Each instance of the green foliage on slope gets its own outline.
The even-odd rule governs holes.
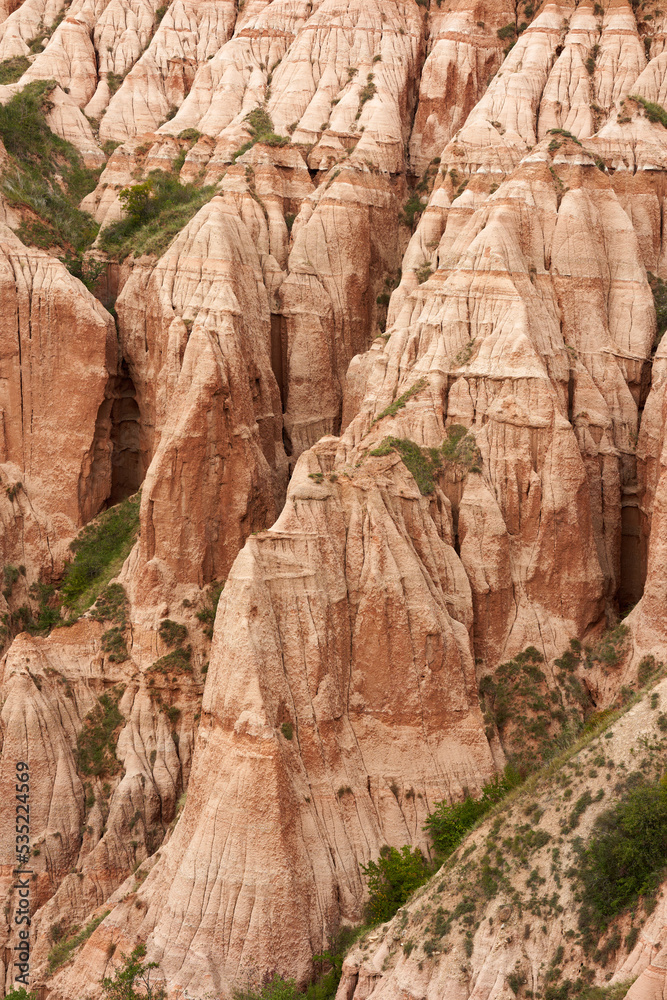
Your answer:
[[[591,838],[580,856],[578,876],[583,888],[579,925],[590,939],[604,931],[614,917],[625,911],[641,897],[654,893],[664,876],[667,863],[667,775],[656,782],[641,780],[637,787],[630,788],[614,806],[607,810],[596,820]]]
[[[439,448],[424,448],[407,438],[386,437],[378,447],[370,451],[371,456],[379,457],[387,455],[393,450],[399,453],[403,462],[414,478],[422,495],[430,495],[435,491],[435,474],[443,468],[443,463],[450,463],[474,472],[481,472],[481,457],[473,436],[463,425],[452,425],[448,428],[447,436]],[[393,405],[401,403],[401,397]],[[380,416],[387,415],[387,410]]]
[[[390,920],[416,889],[427,881],[431,874],[431,869],[419,848],[411,849],[407,844],[400,849],[386,845],[380,850],[380,856],[377,862],[371,860],[367,865],[360,865],[367,882],[370,896],[367,906],[368,919],[372,923],[378,923]]]
[[[0,108],[0,138],[11,158],[11,166],[6,166],[0,186],[3,195],[11,205],[24,211],[27,217],[17,232],[23,241],[43,248],[60,247],[78,251],[90,246],[99,229],[93,218],[77,208],[82,198],[94,188],[99,172],[86,169],[80,155],[72,144],[55,135],[47,125],[46,117],[52,107],[49,96],[55,85],[54,81],[37,81],[27,85]]]
[[[180,183],[178,172],[181,164],[177,162],[170,174],[159,170],[152,171],[147,181],[121,190],[120,198],[127,213],[126,217],[105,228],[100,237],[99,246],[110,256],[121,261],[131,254],[136,257],[145,254],[162,255],[174,238],[212,197],[215,190],[213,186],[200,186]]]
[[[118,773],[121,769],[121,764],[116,757],[115,750],[117,738],[117,732],[125,720],[117,705],[123,690],[117,688],[110,694],[105,693],[98,698],[98,702],[85,718],[83,726],[77,738],[77,752],[79,769],[85,776],[108,777]]]
[[[140,492],[100,515],[87,525],[82,530],[70,544],[70,548],[74,555],[72,562],[66,567],[64,582],[61,589],[63,605],[80,613],[92,604],[108,582],[120,569],[133,545],[139,530],[139,516]]]
[[[522,777],[516,768],[508,766],[502,776],[497,777],[483,787],[482,796],[476,800],[467,794],[463,802],[449,804],[445,801],[438,802],[426,821],[425,828],[431,836],[438,863],[442,863],[456,848],[471,828],[511,791],[521,785]]]

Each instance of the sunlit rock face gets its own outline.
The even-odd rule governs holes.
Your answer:
[[[665,347],[656,342],[655,278],[666,278],[662,218],[667,133],[649,105],[666,101],[665,13],[612,6],[392,0],[266,0],[153,3],[26,0],[0,8],[0,61],[23,57],[28,68],[0,93],[2,104],[29,82],[54,79],[48,122],[100,174],[82,205],[104,229],[125,216],[121,191],[162,171],[209,193],[158,252],[106,261],[94,295],[61,263],[59,250],[28,247],[20,208],[4,198],[1,223],[0,540],[4,564],[24,569],[0,600],[7,622],[1,665],[2,789],[11,799],[16,759],[28,760],[34,776],[32,974],[54,1000],[93,999],[122,954],[142,942],[172,997],[227,997],[250,976],[277,973],[306,984],[319,954],[342,925],[360,922],[366,897],[361,868],[387,844],[431,849],[423,825],[435,803],[477,792],[506,762],[477,697],[481,679],[530,645],[542,655],[549,685],[571,639],[593,642],[631,606],[623,663],[614,673],[596,664],[579,678],[599,710],[612,704],[644,656],[667,657],[666,590]],[[60,586],[74,536],[98,514],[141,489],[138,538],[115,577],[126,598],[121,625],[87,610],[72,627],[31,635],[13,625],[32,584]],[[409,979],[424,998],[454,994],[450,972],[384,969],[383,938],[374,959],[357,956],[342,980],[345,1000],[404,996]],[[4,956],[16,945],[13,817],[1,821]],[[80,745],[102,708],[114,718],[108,774],[86,774]],[[460,998],[505,999],[507,966],[490,947],[483,969],[456,986]],[[99,925],[56,971],[48,966],[55,927],[67,936],[99,916]],[[643,949],[622,967],[639,976],[632,996],[655,996]],[[112,627],[123,631],[124,659],[113,653]],[[165,620],[186,630],[171,643]]]

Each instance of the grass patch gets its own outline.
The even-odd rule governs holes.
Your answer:
[[[404,464],[413,476],[422,495],[429,495],[433,493],[435,486],[433,475],[437,467],[433,462],[427,452],[414,442],[405,438],[388,437],[384,439],[380,447],[369,452],[373,456],[383,456],[388,454],[393,450],[398,452]]]
[[[53,106],[48,97],[55,85],[54,81],[37,81],[27,85],[5,105],[0,107],[0,136],[13,162],[5,168],[0,187],[5,198],[17,209],[27,210],[31,217],[21,223],[17,233],[24,242],[46,249],[58,246],[80,251],[91,244],[97,235],[98,225],[92,218],[78,208],[79,201],[95,187],[99,172],[85,169],[81,156],[72,144],[55,135],[47,126],[46,117]]]
[[[90,615],[97,621],[111,621],[121,626],[126,625],[127,615],[127,597],[124,587],[118,583],[111,583],[100,594]]]
[[[413,191],[410,195],[409,199],[403,207],[402,214],[402,221],[413,230],[414,224],[417,216],[421,215],[425,207],[422,203],[420,195],[417,191]]]
[[[122,261],[131,254],[135,257],[145,254],[161,256],[175,237],[204,205],[212,198],[215,192],[214,186],[199,186],[190,183],[182,185],[178,176],[179,165],[175,162],[173,171],[168,173],[158,170],[151,171],[147,180],[133,187],[123,189],[119,195],[127,213],[126,217],[110,225],[101,232],[99,243],[101,249],[117,260]]]
[[[653,123],[658,123],[667,129],[667,111],[661,105],[647,100],[639,95],[634,94],[629,96],[635,101],[643,107],[647,118]]]
[[[542,654],[532,646],[498,667],[493,674],[484,676],[479,684],[480,704],[483,710],[487,739],[497,731],[506,754],[517,766],[529,756],[535,767],[545,763],[567,743],[580,731],[593,706],[587,691],[573,671],[580,662],[581,644],[573,640],[563,656],[555,661],[557,686],[550,689],[541,666],[543,659]]]
[[[164,675],[171,674],[175,674],[192,673],[192,668],[191,661],[192,651],[191,646],[185,647],[179,646],[167,654],[161,657],[150,666],[149,671],[160,673]]]
[[[417,382],[388,406],[374,419],[373,424],[378,422],[387,416],[394,416],[399,410],[405,406],[410,399],[417,395],[420,391],[428,386],[428,381],[425,377],[421,377]]]
[[[557,135],[569,139],[577,144],[577,145],[582,146],[582,144],[578,138],[573,134],[569,131],[564,129],[558,128],[552,128],[548,130],[548,134]]]
[[[64,606],[81,613],[93,603],[109,580],[120,570],[136,539],[139,529],[140,492],[98,516],[98,518],[86,525],[69,546],[74,555],[72,562],[66,567],[64,580],[61,590]]]
[[[274,147],[290,145],[291,140],[287,137],[281,136],[275,133],[272,119],[264,107],[256,107],[245,117],[251,136],[250,140],[241,147],[233,154],[232,163],[235,163],[238,158],[259,142]]]
[[[60,612],[61,603],[60,598],[53,585],[34,582],[30,587],[28,592],[30,597],[37,604],[36,608],[28,604],[24,604],[2,616],[2,624],[0,628],[0,642],[4,642],[8,638],[12,638],[21,632],[27,632],[32,635],[47,635],[52,628],[62,623]]]
[[[104,633],[101,638],[102,651],[108,654],[108,659],[112,662],[125,662],[128,658],[128,651],[124,635],[122,629],[117,626],[113,626],[112,628]]]
[[[463,425],[451,425],[448,429],[447,436],[440,448],[424,449],[408,438],[386,437],[378,448],[370,451],[371,456],[385,456],[395,449],[399,453],[403,462],[414,478],[422,495],[430,495],[435,489],[434,475],[442,468],[443,462],[448,462],[475,472],[481,472],[481,457],[473,435],[469,434]]]
[[[52,974],[58,968],[69,960],[73,951],[86,941],[111,911],[107,910],[101,915],[95,918],[86,925],[83,929],[76,933],[71,937],[60,941],[51,949],[48,956],[49,974]]]
[[[84,720],[83,727],[77,738],[77,752],[79,769],[85,776],[109,777],[118,773],[122,766],[115,753],[118,731],[125,719],[117,706],[123,689],[117,688],[110,694],[103,694],[98,699],[98,703],[88,714]]]
[[[17,56],[0,62],[0,85],[7,85],[18,81],[28,68],[30,64],[29,60],[24,56]]]
[[[358,110],[355,117],[355,121],[359,119],[361,115],[363,107],[375,94],[377,89],[374,83],[374,73],[368,73],[366,83],[359,93],[359,103]]]
[[[596,662],[608,667],[616,667],[624,657],[630,638],[630,631],[627,625],[620,623],[612,629],[606,631],[594,647],[585,647],[586,659],[586,666],[590,667]]]

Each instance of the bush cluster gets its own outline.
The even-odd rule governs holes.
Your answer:
[[[431,869],[419,848],[412,849],[408,844],[399,849],[385,845],[381,850],[378,862],[371,861],[366,865],[360,865],[367,882],[370,896],[367,906],[367,916],[370,922],[375,923],[389,921],[416,889],[427,881],[431,874]]]
[[[413,476],[422,495],[431,495],[435,488],[434,476],[442,467],[443,462],[451,463],[472,472],[481,472],[481,456],[473,435],[462,425],[452,425],[448,428],[447,435],[440,448],[424,448],[407,438],[386,437],[379,447],[370,451],[370,456],[386,456],[393,450],[399,453],[404,464]],[[402,396],[394,405],[401,403]]]
[[[667,858],[667,777],[655,782],[641,781],[636,787],[630,788],[616,805],[602,813],[595,822],[590,840],[581,853],[577,870],[582,889],[582,903],[579,920],[580,928],[589,941],[596,940],[613,918],[630,907],[641,897],[654,893],[664,875]]]
[[[522,778],[518,770],[508,765],[502,776],[497,777],[483,787],[482,796],[477,800],[467,795],[463,802],[450,804],[444,801],[437,804],[427,819],[425,826],[431,837],[439,863],[445,860],[455,849],[467,833],[493,806],[499,802],[513,789],[521,784]]]
[[[99,244],[102,250],[121,261],[131,254],[136,257],[145,254],[162,255],[173,239],[213,195],[215,190],[213,186],[198,186],[194,184],[181,184],[178,173],[182,164],[177,161],[170,173],[157,170],[152,171],[146,181],[122,190],[119,196],[127,213],[126,217],[106,227],[100,235]]]
[[[124,721],[118,705],[122,691],[117,689],[111,694],[102,694],[98,699],[98,703],[88,714],[84,720],[83,727],[77,738],[77,752],[79,769],[85,776],[108,777],[120,772],[121,764],[117,759],[115,751],[117,739],[117,732]]]

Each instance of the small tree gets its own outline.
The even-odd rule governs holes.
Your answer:
[[[120,200],[129,217],[136,222],[141,222],[145,221],[149,213],[149,207],[154,195],[154,182],[150,179],[144,182],[122,190],[119,195]]]
[[[157,962],[143,962],[146,952],[145,945],[141,944],[135,947],[129,956],[125,955],[121,956],[124,963],[115,973],[113,978],[104,977],[101,982],[104,1000],[166,1000],[167,996],[164,986],[161,982],[151,983],[151,972],[159,966]]]
[[[378,862],[371,861],[368,865],[360,865],[367,880],[370,896],[367,906],[369,920],[375,923],[388,921],[407,900],[414,890],[426,882],[430,875],[429,867],[419,848],[412,850],[408,844],[399,850],[385,845],[381,850]]]
[[[22,987],[18,989],[11,989],[9,993],[5,994],[5,1000],[37,1000],[37,995],[33,992],[29,992],[24,988]]]

